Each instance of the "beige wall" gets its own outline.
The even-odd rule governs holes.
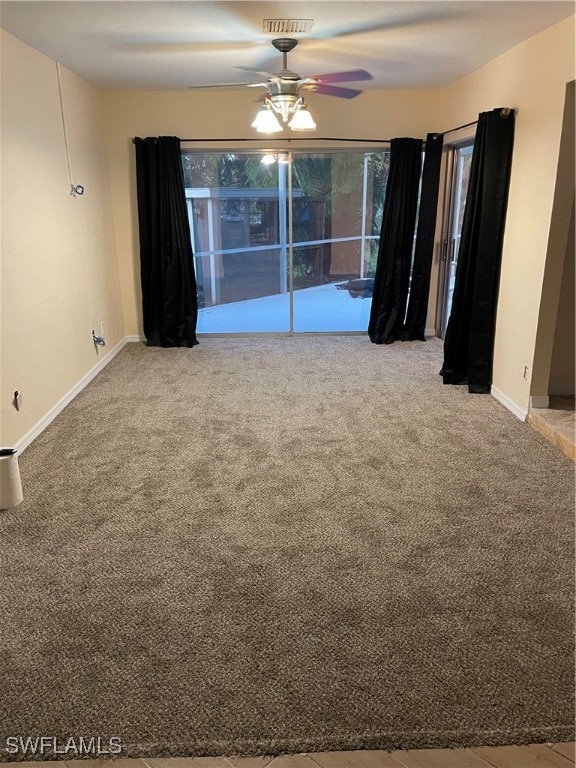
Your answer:
[[[250,125],[257,108],[253,98],[243,91],[196,92],[108,92],[101,94],[106,117],[105,139],[107,143],[119,262],[125,328],[128,335],[142,333],[134,157],[133,136],[177,135],[181,138],[227,137],[254,138],[255,134]],[[388,139],[398,136],[425,136],[434,110],[434,93],[427,91],[367,91],[352,102],[310,94],[306,98],[318,126],[317,136]],[[222,150],[231,148],[244,149],[258,147],[291,146],[285,142],[281,144],[275,137],[258,143],[217,143],[203,145]],[[298,141],[293,147],[327,147],[330,142]]]
[[[574,53],[574,16],[517,46],[470,75],[447,88],[440,94],[439,131],[473,120],[478,113],[499,106],[508,106],[517,108],[514,151],[503,253],[496,333],[493,383],[498,390],[522,410],[528,409],[532,368],[558,160],[566,85],[575,76]],[[524,366],[529,366],[529,377],[523,378]]]
[[[103,153],[96,90],[65,69],[61,70],[63,96],[74,183],[86,186],[83,198],[70,196],[55,62],[1,31],[2,98],[1,135],[2,172],[1,177],[1,315],[0,444],[15,445],[124,336],[106,160]],[[103,319],[108,346],[97,354],[91,339],[92,327],[98,330]],[[24,405],[19,413],[12,405],[13,391],[21,390]]]

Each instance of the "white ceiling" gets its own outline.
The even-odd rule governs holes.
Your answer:
[[[235,64],[277,72],[281,67],[281,56],[269,43],[276,36],[295,36],[300,44],[288,57],[288,66],[303,76],[357,68],[365,68],[375,76],[372,82],[357,84],[362,88],[424,88],[444,85],[457,80],[513,46],[574,13],[575,1],[499,0],[435,1],[325,1],[235,2],[231,0],[174,2],[167,0],[161,2],[132,0],[102,1],[67,0],[63,2],[12,0],[0,3],[0,25],[16,37],[54,59],[92,83],[103,88],[179,90],[191,86],[256,80],[260,77],[235,69]],[[315,19],[311,33],[292,35],[264,34],[262,21],[267,18]]]

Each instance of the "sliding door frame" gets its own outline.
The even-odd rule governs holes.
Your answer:
[[[445,153],[446,161],[445,165],[442,219],[442,232],[440,244],[440,267],[438,283],[438,294],[436,310],[436,324],[437,334],[440,338],[444,338],[444,317],[448,286],[449,262],[449,239],[451,227],[455,190],[456,146],[448,146]]]
[[[444,340],[448,318],[446,314],[446,305],[448,297],[451,265],[456,257],[456,244],[454,234],[455,221],[458,213],[457,204],[461,189],[460,164],[461,150],[471,147],[473,152],[474,137],[469,137],[456,143],[447,145],[445,153],[446,160],[445,164],[443,204],[442,213],[442,232],[440,244],[440,267],[438,281],[438,288],[435,323],[437,336]]]
[[[365,335],[367,331],[363,330],[307,331],[294,331],[294,246],[316,245],[317,241],[294,243],[293,220],[293,181],[292,164],[294,158],[305,155],[356,154],[363,153],[362,208],[361,233],[358,237],[330,238],[328,242],[341,242],[349,240],[361,240],[360,275],[365,276],[365,255],[363,246],[366,240],[379,239],[374,236],[366,234],[367,166],[367,154],[390,152],[390,146],[366,144],[352,147],[304,147],[296,149],[276,149],[257,147],[248,149],[244,147],[236,149],[231,147],[224,150],[209,146],[182,147],[182,153],[199,154],[211,154],[258,155],[274,154],[283,155],[288,159],[288,163],[279,165],[279,175],[278,186],[280,199],[281,185],[287,194],[287,225],[288,235],[286,244],[288,253],[288,279],[286,287],[289,298],[289,330],[283,331],[198,332],[201,337],[250,337],[269,336],[324,335]],[[214,256],[214,243],[208,255],[213,262]],[[190,219],[191,235],[194,243],[193,223]],[[280,176],[284,173],[284,184],[282,186]],[[279,220],[279,228],[283,224]]]

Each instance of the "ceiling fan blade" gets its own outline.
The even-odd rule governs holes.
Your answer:
[[[361,90],[343,87],[320,83],[309,86],[305,86],[307,90],[311,90],[319,94],[340,97],[340,98],[351,99],[356,97],[362,93]]]
[[[255,68],[243,66],[237,66],[234,68],[258,74],[266,78],[274,76],[272,73],[262,70]]]
[[[188,88],[192,90],[209,89],[226,88],[243,87],[261,85],[257,83],[239,82],[233,82],[229,83],[222,83],[208,84],[188,86]]]
[[[425,12],[415,4],[409,3],[398,3],[395,10],[390,8],[384,9],[379,9],[377,4],[373,5],[374,11],[373,18],[365,21],[354,26],[348,23],[338,27],[326,27],[321,34],[313,35],[314,38],[331,40],[335,38],[382,32],[398,29],[402,30],[432,24],[440,24],[452,19],[457,11],[451,8],[446,8],[450,3],[435,5]],[[412,4],[416,8],[409,8]]]
[[[309,77],[322,83],[330,83],[347,82],[371,80],[374,78],[370,73],[363,69],[356,69],[350,71],[329,73],[317,75],[310,75]]]

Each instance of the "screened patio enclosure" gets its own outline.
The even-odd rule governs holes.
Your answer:
[[[334,151],[318,153],[214,153],[182,152],[187,202],[198,287],[199,310],[198,333],[255,333],[360,332],[367,329],[389,159],[389,153]]]

